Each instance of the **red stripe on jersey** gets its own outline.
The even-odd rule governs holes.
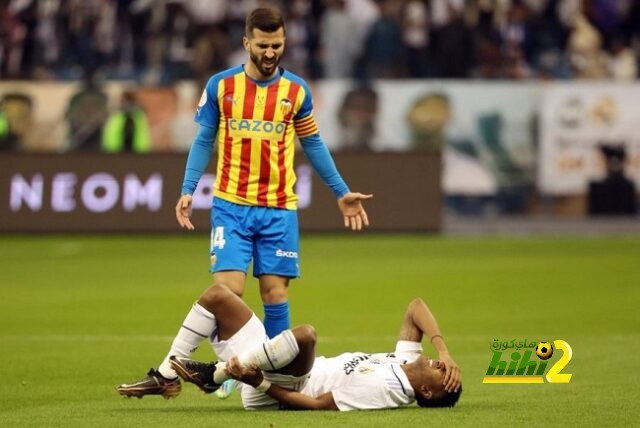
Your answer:
[[[220,181],[220,191],[226,192],[229,180],[229,173],[231,161],[232,138],[229,132],[229,120],[232,115],[232,110],[234,90],[234,77],[230,76],[223,80],[224,84],[223,99],[223,113],[225,117],[225,134],[224,138],[223,163],[222,171]]]
[[[304,118],[294,122],[295,131],[298,137],[302,138],[314,134],[318,132],[315,120],[312,115],[309,115]]]
[[[297,136],[300,138],[304,138],[318,133],[319,132],[317,128],[315,128],[307,132],[297,132]]]
[[[310,132],[308,131],[312,131],[317,128],[316,127],[314,124],[310,124],[312,125],[306,126],[303,128],[296,128],[296,132],[299,134],[304,134]]]
[[[242,198],[246,198],[248,183],[248,179],[250,171],[251,153],[251,146],[252,142],[251,138],[243,138],[241,145],[241,156],[238,182],[238,186],[236,194]],[[243,119],[253,119],[255,97],[257,88],[255,83],[245,75],[246,87],[243,109]]]
[[[302,126],[300,126],[296,125],[295,127],[296,133],[301,134],[303,134],[312,130],[316,128],[316,127],[315,123],[310,123],[310,124]]]
[[[257,199],[258,205],[267,205],[267,196],[270,179],[270,163],[271,149],[270,140],[264,138],[261,142],[261,151],[260,170],[259,185]],[[265,109],[263,119],[265,121],[273,121],[277,100],[277,96],[279,85],[273,83],[268,89]]]
[[[313,116],[311,115],[306,116],[306,117],[296,121],[296,126],[298,126],[313,122]]]
[[[280,208],[286,208],[286,200],[287,196],[285,192],[286,180],[285,151],[285,139],[290,117],[293,112],[292,110],[285,118],[285,130],[282,138],[278,143],[278,158],[279,180],[277,191],[277,206]],[[288,98],[294,106],[297,99],[298,92],[301,86],[295,82],[291,82]]]

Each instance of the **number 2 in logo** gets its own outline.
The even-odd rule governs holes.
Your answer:
[[[212,233],[212,242],[211,244],[212,248],[216,248],[223,249],[225,245],[226,242],[224,238],[224,227],[218,225]]]
[[[555,348],[563,351],[562,357],[553,365],[549,371],[546,376],[547,381],[551,383],[569,383],[571,378],[572,374],[564,373],[560,373],[568,364],[572,357],[572,350],[568,343],[563,340],[555,340],[554,342]]]

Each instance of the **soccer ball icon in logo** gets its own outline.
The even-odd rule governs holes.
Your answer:
[[[536,354],[540,359],[545,360],[549,359],[553,354],[553,348],[551,344],[547,342],[540,342],[536,347]]]

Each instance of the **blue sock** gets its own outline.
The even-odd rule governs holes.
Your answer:
[[[273,304],[264,304],[264,324],[266,332],[269,338],[272,338],[281,332],[289,328],[290,326],[290,317],[288,300],[284,302]]]

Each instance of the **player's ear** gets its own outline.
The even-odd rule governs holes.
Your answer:
[[[419,393],[426,399],[431,399],[433,395],[433,391],[425,384],[424,384],[419,387]]]
[[[245,51],[250,52],[250,42],[248,37],[246,36],[244,36],[243,39],[243,44]]]

